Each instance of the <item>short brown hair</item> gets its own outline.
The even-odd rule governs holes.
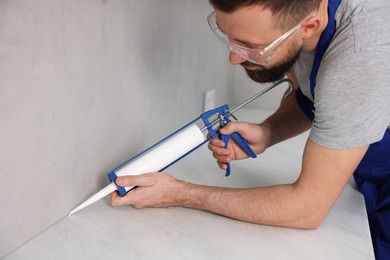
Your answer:
[[[270,9],[274,16],[276,16],[280,22],[279,25],[282,26],[291,26],[297,23],[311,12],[318,8],[322,0],[209,0],[210,4],[216,9],[229,13],[243,7],[254,6],[261,6]]]

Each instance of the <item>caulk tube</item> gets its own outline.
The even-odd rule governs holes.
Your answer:
[[[112,182],[104,188],[77,207],[68,214],[70,215],[88,206],[106,196],[117,189],[121,196],[123,196],[131,189],[135,187],[122,187],[116,185],[115,180],[118,176],[133,175],[139,175],[144,173],[161,171],[169,166],[202,144],[206,141],[205,135],[195,123],[195,120],[164,139],[118,167],[107,175]]]
[[[133,175],[139,175],[144,173],[160,171],[203,143],[206,139],[199,127],[195,124],[191,124],[175,133],[174,135],[167,138],[156,146],[149,149],[132,159],[126,162],[108,174],[110,180],[115,183],[116,178],[120,176]],[[123,197],[127,191],[135,187],[125,187],[117,186],[119,194]]]

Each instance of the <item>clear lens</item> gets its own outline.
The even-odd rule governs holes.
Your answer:
[[[208,22],[210,27],[214,33],[223,43],[227,45],[228,49],[229,48],[240,50],[244,52],[256,52],[258,53],[259,51],[254,50],[241,45],[230,42],[228,36],[221,31],[216,22],[216,19],[215,14],[213,11],[208,17]]]
[[[284,34],[264,49],[262,50],[257,50],[249,48],[230,42],[228,36],[221,31],[216,22],[215,11],[208,16],[208,22],[210,27],[214,33],[229,49],[231,51],[236,53],[246,60],[259,65],[264,65],[268,63],[275,54],[279,52],[282,47],[287,41],[293,33],[297,31],[301,27],[301,23],[297,25],[289,31]]]

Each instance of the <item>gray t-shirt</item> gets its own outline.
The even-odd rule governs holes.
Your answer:
[[[309,138],[317,144],[333,149],[352,149],[376,142],[382,139],[385,131],[390,125],[390,0],[342,0],[335,17],[337,29],[333,39],[323,57],[317,77],[314,99],[311,95],[309,77],[315,53],[302,53],[300,58],[293,67],[303,94],[315,103],[315,116]]]

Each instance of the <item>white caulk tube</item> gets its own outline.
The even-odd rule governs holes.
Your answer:
[[[151,149],[131,159],[109,173],[117,176],[134,175],[139,175],[144,173],[160,171],[198,146],[205,142],[206,138],[200,129],[196,124],[192,124],[182,129]],[[70,215],[95,202],[106,196],[119,188],[112,182],[110,184],[91,197],[86,201],[77,207],[68,214]],[[126,192],[135,187],[124,187]]]

